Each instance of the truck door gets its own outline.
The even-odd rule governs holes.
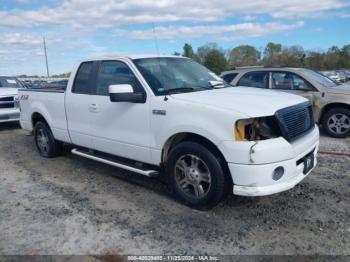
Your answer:
[[[150,158],[150,113],[148,99],[143,103],[119,102],[111,102],[110,99],[108,89],[110,85],[126,84],[130,84],[133,88],[135,92],[146,92],[126,61],[114,61],[101,61],[97,73],[95,91],[92,96],[92,102],[95,106],[95,111],[91,114],[92,118],[92,124],[93,148],[103,152],[143,162],[147,162]]]
[[[91,129],[91,113],[92,107],[91,96],[93,85],[93,80],[94,62],[84,62],[80,64],[80,65],[76,73],[76,75],[71,88],[68,87],[66,92],[65,105],[68,126],[69,134],[73,144],[89,148],[93,147],[92,146]]]

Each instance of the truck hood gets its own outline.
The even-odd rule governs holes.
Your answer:
[[[233,87],[229,88],[215,89],[210,90],[179,94],[173,94],[172,98],[195,103],[205,105],[232,111],[243,115],[249,117],[270,116],[280,109],[308,101],[306,99],[300,96],[274,91],[255,88],[243,87]]]
[[[12,88],[0,87],[0,96],[5,96],[18,95],[18,89],[16,88]]]
[[[350,95],[350,84],[348,83],[344,83],[346,84],[342,84],[332,88],[327,88],[327,93],[340,94],[346,95]]]

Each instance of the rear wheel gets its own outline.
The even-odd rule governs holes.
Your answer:
[[[166,167],[166,172],[171,186],[177,198],[182,202],[192,207],[200,209],[207,209],[214,206],[225,196],[227,191],[226,188],[229,182],[225,177],[221,162],[214,154],[205,147],[199,144],[191,142],[182,142],[173,148],[170,152]]]
[[[62,144],[58,141],[55,140],[51,131],[47,124],[43,122],[40,121],[35,124],[34,133],[35,143],[40,155],[43,157],[48,158],[52,158],[57,156],[61,154],[62,150]]]
[[[350,110],[345,108],[334,108],[325,113],[325,114],[323,118],[322,124],[325,130],[330,136],[338,138],[344,138],[350,135]]]

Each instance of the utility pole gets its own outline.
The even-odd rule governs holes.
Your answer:
[[[48,59],[47,55],[47,51],[45,37],[43,37],[44,51],[45,55],[46,67],[47,73],[47,77],[50,77],[49,72]]]

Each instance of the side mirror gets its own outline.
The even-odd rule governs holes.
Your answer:
[[[143,103],[146,101],[146,97],[144,93],[135,93],[132,86],[128,84],[119,84],[117,85],[110,85],[109,87],[109,91],[110,101],[113,102],[122,102],[139,103]]]

